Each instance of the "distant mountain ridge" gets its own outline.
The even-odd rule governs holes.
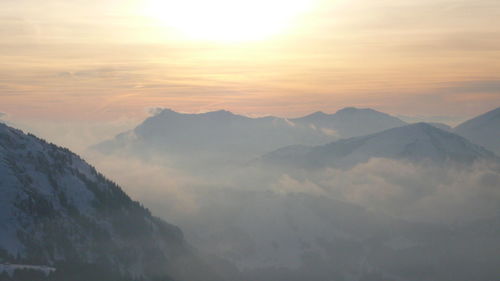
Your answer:
[[[494,152],[498,155],[500,155],[500,107],[471,119],[461,124],[454,128],[453,132],[462,136],[468,139],[473,142],[483,146],[488,149]]]
[[[435,163],[455,162],[460,163],[471,163],[480,159],[497,160],[496,156],[491,152],[470,142],[464,138],[437,128],[424,122],[391,129],[367,136],[340,140],[326,145],[312,147],[302,146],[291,146],[280,149],[263,156],[262,161],[276,165],[308,167],[336,167],[347,168],[366,161],[372,158],[380,158],[403,159],[415,162],[430,160]]]
[[[349,107],[338,111],[334,114],[326,114],[322,112],[317,112],[301,118],[289,119],[270,116],[266,117],[254,118],[235,114],[225,110],[194,114],[179,113],[169,109],[160,109],[133,130],[119,134],[113,139],[99,143],[91,148],[107,154],[126,154],[139,155],[143,157],[156,157],[166,155],[181,162],[193,158],[185,155],[196,155],[197,161],[222,162],[235,162],[242,163],[258,156],[289,145],[320,145],[341,138],[364,135],[381,131],[387,129],[406,125],[406,123],[397,118],[387,114],[370,109],[360,109]]]
[[[398,118],[369,108],[362,108],[348,107],[343,109],[342,109],[333,114],[327,114],[322,112],[318,112],[299,118],[291,119],[292,122],[304,125],[312,125],[318,128],[322,128],[330,130],[335,133],[338,138],[347,138],[365,135],[382,131],[391,128],[403,126],[408,124]]]
[[[202,279],[221,280],[213,277],[193,253],[185,241],[180,229],[155,217],[138,203],[130,199],[118,186],[101,175],[78,156],[67,150],[0,123],[0,261],[19,264],[35,264],[56,267],[56,272],[47,280],[130,280],[134,279],[147,280],[201,280],[189,272],[194,268],[206,273]]]
[[[207,158],[211,161],[217,160],[243,162],[265,153],[287,145],[300,144],[309,144],[314,145],[327,143],[335,138],[318,129],[298,126],[284,118],[271,117],[252,118],[236,114],[223,110],[198,114],[190,114],[178,113],[169,109],[163,109],[147,119],[133,130],[120,134],[113,139],[98,144],[93,148],[105,153],[129,153],[137,155],[167,155],[190,160],[195,154],[197,162]]]

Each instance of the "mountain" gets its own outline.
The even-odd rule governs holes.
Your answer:
[[[450,132],[454,129],[452,127],[446,124],[437,122],[427,122],[427,124],[428,124],[442,130]]]
[[[419,123],[391,129],[378,133],[366,136],[340,140],[326,145],[312,147],[302,146],[293,146],[285,147],[263,156],[262,160],[266,163],[288,166],[296,166],[312,168],[329,166],[333,167],[348,168],[360,163],[365,162],[372,158],[379,158],[402,159],[414,162],[429,161],[436,163],[470,163],[480,159],[497,160],[496,156],[492,152],[472,143],[460,136],[447,132],[425,123]]]
[[[347,138],[371,134],[392,128],[406,125],[406,123],[396,117],[370,109],[361,109],[352,107],[348,107],[340,110],[333,114],[327,114],[322,112],[318,112],[296,119],[291,119],[292,122],[304,125],[309,125],[326,130],[335,135],[341,138]]]
[[[46,142],[32,135],[27,134],[0,123],[0,262],[5,273],[17,267],[31,269],[46,269],[48,276],[36,276],[38,280],[139,280],[218,280],[196,255],[184,239],[180,229],[155,217],[137,202],[133,201],[114,183],[103,176],[78,156],[68,150]],[[8,276],[0,273],[1,280],[10,280]],[[14,280],[25,280],[14,276]]]
[[[500,155],[500,107],[493,110],[467,121],[454,128],[454,132],[464,137],[477,144],[481,145],[490,150],[494,152],[498,155]]]
[[[120,134],[113,139],[99,144],[93,147],[99,151],[107,153],[130,153],[144,157],[151,157],[166,156],[177,159],[179,163],[183,161],[193,161],[204,164],[204,160],[208,160],[212,163],[219,161],[244,162],[261,154],[266,153],[287,145],[300,144],[306,144],[315,145],[327,143],[335,138],[317,129],[306,127],[299,127],[285,119],[274,117],[252,118],[234,114],[225,110],[196,114],[183,114],[167,109],[163,109],[131,131]]]

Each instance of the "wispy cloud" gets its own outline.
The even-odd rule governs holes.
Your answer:
[[[98,5],[84,5],[84,1],[49,0],[42,7],[33,0],[6,1],[0,14],[0,57],[2,64],[0,71],[0,94],[5,109],[16,114],[54,118],[57,114],[69,119],[98,107],[104,101],[110,111],[92,114],[101,118],[117,118],[111,112],[137,116],[145,108],[159,105],[194,112],[208,108],[214,103],[236,112],[296,116],[318,110],[330,112],[344,106],[374,107],[394,114],[473,115],[487,110],[487,104],[499,103],[498,86],[500,35],[497,23],[500,9],[498,1],[481,0],[395,1],[381,0],[325,1],[296,23],[292,31],[267,41],[238,44],[230,44],[184,41],[167,28],[138,13],[141,1],[122,1],[118,7],[115,1],[100,1]],[[35,112],[20,109],[31,103],[44,107]],[[464,101],[471,101],[473,105],[464,105]]]

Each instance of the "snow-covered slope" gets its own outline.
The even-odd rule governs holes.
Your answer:
[[[224,110],[199,114],[186,114],[178,113],[168,109],[163,109],[153,116],[147,119],[134,130],[120,134],[113,139],[93,147],[103,152],[130,153],[142,156],[149,155],[157,156],[165,154],[171,157],[176,157],[191,160],[195,158],[197,163],[205,159],[213,163],[219,160],[223,161],[244,162],[261,154],[272,151],[286,145],[301,144],[317,145],[327,143],[334,138],[320,130],[308,127],[299,127],[285,119],[274,117],[252,118],[234,114]]]
[[[293,119],[291,121],[298,124],[307,125],[311,125],[317,128],[321,128],[341,138],[347,138],[371,134],[392,128],[406,125],[406,123],[396,117],[370,109],[361,109],[352,107],[348,107],[340,110],[333,114],[326,114],[322,112],[317,112],[301,118]]]
[[[494,152],[498,155],[500,155],[500,107],[493,110],[467,121],[461,124],[454,129],[454,132],[464,137],[477,144],[481,145],[490,150]]]
[[[379,158],[402,159],[414,162],[429,161],[436,163],[470,163],[480,159],[496,160],[496,156],[491,152],[455,134],[447,132],[425,123],[419,123],[391,129],[382,132],[366,136],[340,140],[326,145],[313,147],[299,146],[292,146],[283,148],[263,156],[263,162],[288,166],[299,166],[309,168],[329,166],[347,168],[366,161],[372,158]]]
[[[145,280],[172,280],[178,277],[187,280],[197,280],[194,276],[185,277],[192,267],[204,271],[203,267],[192,254],[179,228],[152,216],[149,211],[136,202],[131,200],[118,186],[104,177],[79,157],[68,150],[54,145],[0,123],[0,262],[15,264],[37,264],[55,267],[57,274],[75,274],[90,279],[102,280],[111,276],[118,276],[122,280],[128,280],[133,277]],[[85,271],[78,267],[86,265]],[[208,272],[203,279],[210,278]]]

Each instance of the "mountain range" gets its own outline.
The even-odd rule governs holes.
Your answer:
[[[265,155],[262,158],[263,162],[281,166],[294,166],[306,168],[333,167],[348,168],[375,158],[401,159],[412,162],[430,161],[434,163],[448,164],[459,163],[470,163],[481,160],[492,160],[497,161],[497,157],[491,152],[475,144],[460,136],[437,128],[425,123],[417,123],[387,130],[366,136],[339,140],[325,145],[311,147],[307,146],[293,146],[285,147]]]
[[[148,118],[141,124],[132,130],[118,135],[114,138],[95,145],[92,149],[108,154],[134,155],[149,160],[153,158],[170,159],[178,165],[183,163],[206,166],[209,162],[211,166],[219,164],[240,164],[264,154],[288,145],[320,145],[342,138],[358,136],[407,124],[393,116],[370,109],[345,108],[331,115],[319,112],[298,119],[288,119],[270,116],[258,118],[252,118],[236,114],[223,110],[198,114],[185,114],[166,109],[159,110],[156,114]]]
[[[106,155],[115,154],[147,160],[166,159],[180,165],[187,164],[197,186],[181,186],[184,193],[191,189],[197,193],[192,199],[197,208],[175,219],[187,235],[178,227],[154,216],[138,202],[134,201],[119,187],[71,151],[0,123],[0,281],[59,280],[190,281],[205,280],[255,281],[344,280],[352,281],[493,280],[498,274],[498,237],[500,222],[498,215],[498,157],[492,152],[498,143],[499,108],[453,128],[438,124],[424,123],[408,124],[392,116],[369,109],[346,108],[332,114],[318,112],[301,118],[289,119],[274,117],[251,118],[226,111],[186,114],[163,108],[134,129],[92,147]],[[210,182],[190,168],[195,164],[213,174]],[[211,167],[221,163],[228,166],[214,173]],[[436,213],[443,214],[442,221],[424,219],[438,217]],[[365,165],[373,159],[390,160]],[[263,164],[265,169],[255,169],[253,164]],[[136,182],[147,182],[154,179],[144,178]],[[165,198],[157,196],[160,203],[165,204]],[[161,214],[168,219],[171,213]]]
[[[113,139],[101,143],[93,147],[94,149],[108,154],[117,153],[125,153],[148,158],[161,156],[176,159],[177,163],[193,160],[193,156],[197,156],[195,162],[200,163],[235,162],[243,162],[264,153],[286,145],[299,144],[320,144],[336,138],[317,129],[308,127],[298,127],[287,119],[272,117],[252,118],[232,113],[224,110],[197,114],[188,114],[178,113],[168,109],[164,109],[147,119],[133,130],[120,134]]]
[[[179,164],[186,162],[192,164],[240,164],[276,150],[284,151],[292,149],[286,146],[294,146],[298,150],[305,150],[297,146],[314,146],[325,145],[334,141],[343,139],[344,147],[348,143],[354,145],[352,138],[366,136],[409,125],[403,121],[393,116],[372,109],[348,107],[331,114],[317,112],[300,118],[288,119],[270,116],[258,118],[252,118],[236,114],[223,110],[198,114],[189,114],[179,113],[169,109],[162,109],[132,130],[119,134],[115,138],[93,145],[92,149],[108,154],[117,154],[137,156],[144,159],[159,158],[169,159]],[[449,138],[451,133],[457,134],[496,153],[500,153],[500,108],[470,120],[454,128],[442,123],[424,123],[448,133],[441,132],[440,138],[458,141],[458,138]],[[422,123],[400,132],[401,136],[395,135],[391,137],[405,139],[405,134],[415,135],[418,129],[429,138],[434,131]],[[447,146],[443,142],[441,147],[427,153],[446,153],[438,150]],[[442,157],[434,154],[433,158]]]

